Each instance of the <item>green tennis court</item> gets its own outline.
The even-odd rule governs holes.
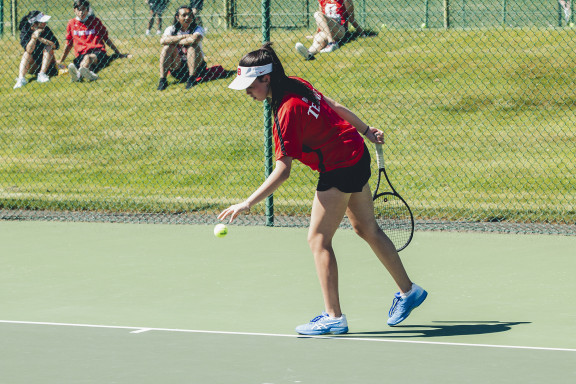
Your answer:
[[[292,329],[317,315],[324,308],[312,261],[306,242],[306,228],[231,227],[226,239],[214,238],[211,226],[20,221],[0,221],[0,382],[8,384],[125,383],[386,383],[573,383],[576,379],[576,251],[576,237],[443,232],[419,232],[402,256],[412,279],[430,291],[429,299],[397,328],[386,326],[387,312],[395,291],[394,284],[368,248],[351,230],[339,230],[335,240],[340,266],[342,304],[350,325],[350,334],[334,337],[298,337]]]

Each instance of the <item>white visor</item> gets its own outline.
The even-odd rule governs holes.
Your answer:
[[[34,22],[39,22],[43,23],[48,22],[48,20],[52,17],[41,13],[40,13],[30,20],[29,18],[29,23],[32,24],[36,23]]]
[[[267,65],[251,67],[243,67],[239,66],[237,70],[237,76],[229,86],[229,88],[237,90],[242,90],[248,88],[254,81],[258,77],[272,72],[272,64],[267,64]]]

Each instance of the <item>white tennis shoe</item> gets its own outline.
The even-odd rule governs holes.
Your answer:
[[[77,82],[81,81],[81,78],[76,66],[72,63],[68,65],[68,72],[70,76],[72,82]]]
[[[89,81],[94,81],[98,79],[98,75],[88,69],[89,68],[82,67],[79,69],[80,77],[85,79]]]
[[[13,88],[13,89],[17,89],[21,88],[27,84],[28,82],[25,77],[21,77],[17,79],[16,83]]]
[[[322,314],[316,317],[306,324],[296,327],[296,332],[305,335],[321,335],[330,333],[335,334],[343,334],[348,332],[348,327],[347,320],[345,314],[337,318],[330,317],[327,312],[323,312]]]

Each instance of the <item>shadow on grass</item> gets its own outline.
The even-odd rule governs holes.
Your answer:
[[[368,29],[366,29],[361,33],[347,31],[344,37],[344,38],[339,41],[339,43],[341,46],[352,42],[360,38],[373,37],[377,36],[378,32]]]
[[[359,332],[350,332],[340,337],[353,336],[357,336],[379,338],[410,338],[458,336],[488,334],[510,331],[514,325],[531,324],[531,322],[512,322],[490,321],[438,321],[433,324],[421,325],[402,325],[396,326],[385,331]]]

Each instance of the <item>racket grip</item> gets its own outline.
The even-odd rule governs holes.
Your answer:
[[[380,169],[384,167],[384,158],[383,153],[382,144],[375,144],[376,152],[376,157],[378,168]]]

